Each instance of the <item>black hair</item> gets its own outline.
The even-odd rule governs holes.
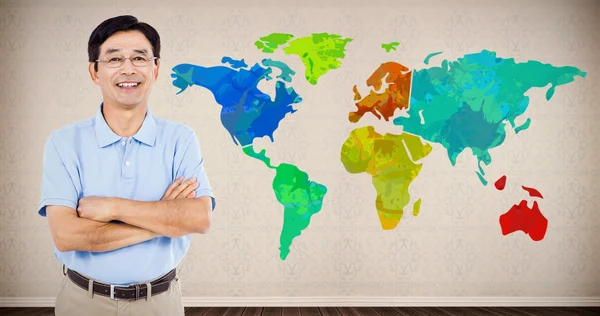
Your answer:
[[[155,28],[144,22],[139,22],[136,17],[129,15],[124,15],[111,18],[106,20],[96,27],[90,36],[88,43],[88,52],[89,62],[95,62],[94,67],[95,71],[98,71],[96,60],[99,58],[101,45],[110,37],[117,32],[126,31],[139,31],[147,38],[151,45],[154,57],[157,57],[156,62],[160,56],[160,51],[161,47],[160,42],[160,37]]]

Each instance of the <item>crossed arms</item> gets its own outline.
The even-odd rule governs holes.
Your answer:
[[[156,237],[163,236],[176,238],[192,233],[204,233],[209,229],[212,215],[212,201],[209,196],[195,197],[195,179],[188,179],[178,178],[166,191],[163,197],[158,201],[146,202],[115,198],[87,197],[80,199],[76,213],[71,207],[47,205],[47,213],[51,234],[58,250],[62,252],[77,250],[81,251],[100,252],[108,251],[139,243]],[[119,221],[123,223],[116,223],[111,221]]]

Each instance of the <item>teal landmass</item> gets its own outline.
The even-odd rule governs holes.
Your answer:
[[[495,52],[484,50],[479,53],[469,54],[454,61],[443,60],[441,66],[413,71],[412,86],[410,97],[410,106],[407,112],[408,116],[401,116],[394,119],[394,124],[402,126],[405,132],[421,136],[428,141],[438,143],[445,147],[451,164],[455,166],[458,155],[468,148],[477,159],[478,169],[477,175],[483,184],[487,184],[482,164],[489,165],[492,161],[489,150],[502,144],[506,136],[506,121],[517,133],[529,127],[532,121],[528,118],[521,126],[516,127],[515,120],[526,112],[530,99],[524,94],[532,88],[542,88],[549,85],[545,98],[549,101],[558,86],[573,82],[577,76],[585,77],[587,73],[571,66],[563,66],[559,67],[533,60],[518,63],[512,58],[498,58]]]
[[[286,64],[280,61],[275,61],[271,59],[267,58],[262,60],[262,63],[264,66],[278,68],[281,72],[282,73],[276,77],[279,79],[281,79],[287,82],[291,82],[293,77],[296,73]],[[269,76],[267,76],[267,81],[273,79]]]
[[[441,52],[437,52],[431,53],[427,56],[426,57],[424,61],[424,64],[428,65],[431,58],[435,56],[439,55],[443,52],[439,51]]]

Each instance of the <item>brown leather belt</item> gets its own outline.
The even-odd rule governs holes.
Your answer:
[[[147,285],[144,283],[135,284],[127,286],[117,286],[93,281],[93,292],[99,295],[109,297],[115,300],[138,300],[146,297],[148,292]],[[150,291],[152,296],[162,293],[168,290],[172,281],[176,276],[176,269],[174,269],[162,277],[150,283],[151,287]],[[81,288],[87,291],[89,286],[89,279],[85,277],[73,270],[67,269],[67,274],[70,280],[71,280]]]

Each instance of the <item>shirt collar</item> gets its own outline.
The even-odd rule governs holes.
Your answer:
[[[113,132],[106,122],[102,112],[103,103],[99,107],[95,117],[95,131],[97,143],[101,147],[107,146],[121,139],[122,137]],[[133,137],[137,140],[149,146],[154,146],[155,144],[157,132],[156,123],[149,108],[147,108],[146,116],[140,129]]]
[[[149,108],[147,108],[146,116],[142,125],[140,129],[133,137],[137,140],[149,146],[153,147],[155,144],[157,134],[157,130],[156,123],[153,117]]]

